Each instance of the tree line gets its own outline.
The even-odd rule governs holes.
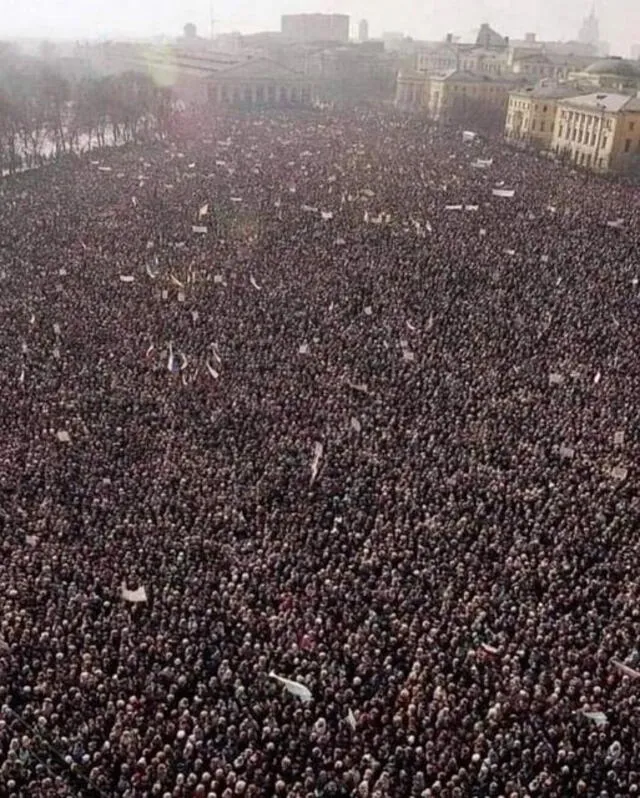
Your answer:
[[[148,75],[132,71],[106,76],[94,75],[72,78],[65,76],[55,63],[47,59],[21,54],[15,48],[0,44],[0,172],[13,173],[21,168],[39,165],[48,159],[89,148],[166,136],[169,131],[174,110],[170,88],[156,86]]]

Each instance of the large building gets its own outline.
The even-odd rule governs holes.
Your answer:
[[[618,57],[610,57],[598,60],[582,70],[577,70],[570,73],[569,80],[576,81],[597,88],[612,92],[627,93],[635,93],[640,91],[640,63]]]
[[[338,14],[290,14],[281,16],[281,32],[288,39],[295,42],[333,42],[348,43],[349,37],[350,19],[348,15]]]
[[[568,98],[558,102],[551,148],[559,157],[569,160],[578,166],[600,172],[640,173],[640,98],[618,93],[593,93],[586,95]]]
[[[96,71],[111,74],[131,70],[148,74],[157,84],[170,88],[176,99],[188,104],[197,105],[210,104],[219,106],[236,105],[244,107],[287,104],[306,105],[316,102],[317,97],[316,85],[311,77],[267,58],[253,57],[249,53],[235,54],[216,52],[192,52],[177,48],[150,47],[132,43],[120,44],[113,43],[97,49],[98,60],[94,64]]]
[[[557,109],[559,101],[579,95],[579,89],[574,85],[551,83],[542,83],[533,87],[523,87],[510,93],[505,126],[505,136],[508,140],[538,149],[547,151],[551,150]]]
[[[314,83],[305,75],[265,58],[256,58],[218,71],[207,80],[207,97],[211,106],[241,106],[246,108],[285,105],[300,105],[309,106],[316,101],[316,91]]]
[[[452,34],[448,34],[445,40],[440,42],[422,43],[417,46],[415,68],[418,72],[439,73],[454,69],[481,73],[496,76],[512,74],[534,83],[543,78],[566,80],[570,72],[586,68],[597,56],[597,50],[590,45],[576,42],[563,43],[538,41],[534,33],[527,33],[524,40],[512,40],[497,33],[487,25],[482,25],[474,43],[463,43],[455,41]]]
[[[403,110],[426,113],[432,120],[445,124],[474,125],[481,129],[503,130],[509,94],[516,86],[513,76],[497,76],[457,69],[453,69],[441,74],[428,74],[406,69],[399,73],[397,81],[396,106]]]

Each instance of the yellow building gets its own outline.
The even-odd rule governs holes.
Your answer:
[[[624,173],[640,171],[640,98],[622,94],[598,93],[569,98],[558,101],[551,149],[559,156],[569,160],[577,165],[600,172],[614,171]]]
[[[398,73],[396,81],[396,87],[395,104],[400,110],[418,112],[426,110],[427,96],[427,90],[429,82],[427,75],[414,70],[404,69]]]
[[[558,102],[563,99],[577,96],[580,91],[579,87],[552,83],[542,84],[532,87],[524,87],[510,93],[506,117],[505,136],[508,140],[543,150],[550,150],[553,136]]]
[[[426,90],[426,105],[430,118],[445,123],[472,125],[471,129],[482,128],[487,129],[499,127],[502,131],[508,102],[509,93],[514,87],[514,79],[507,77],[493,77],[486,74],[473,73],[460,70],[454,70],[442,75],[431,75]]]

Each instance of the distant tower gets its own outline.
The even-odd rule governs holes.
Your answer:
[[[359,22],[358,29],[358,38],[360,43],[368,42],[369,38],[369,26],[367,20],[364,19]]]
[[[584,19],[583,23],[578,36],[578,39],[581,43],[597,47],[600,40],[599,23],[595,11],[595,2],[591,8],[590,15]]]
[[[183,32],[184,38],[189,40],[193,40],[197,38],[197,30],[196,26],[192,23],[188,23],[184,25]]]

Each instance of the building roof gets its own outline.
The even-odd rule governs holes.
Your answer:
[[[484,23],[481,26],[476,39],[476,45],[490,49],[495,47],[499,48],[508,46],[508,40],[492,29],[488,24]]]
[[[304,78],[303,74],[268,58],[259,57],[240,63],[235,64],[219,71],[215,74],[214,78],[228,78],[254,80],[258,79],[275,80],[290,80]]]
[[[611,57],[596,61],[587,67],[584,71],[589,74],[596,75],[616,75],[622,77],[627,77],[640,79],[640,67],[632,61],[618,57]]]
[[[436,80],[444,82],[461,83],[491,83],[504,85],[505,84],[515,84],[518,79],[511,76],[502,76],[498,77],[482,73],[478,73],[462,70],[453,69],[439,75],[433,75],[431,80]]]
[[[566,102],[573,106],[613,113],[624,111],[640,112],[640,99],[636,97],[631,97],[628,95],[613,93],[594,93],[566,98]]]
[[[563,99],[576,97],[581,90],[579,86],[553,83],[548,84],[542,83],[531,87],[520,88],[512,92],[513,95],[535,99]]]

